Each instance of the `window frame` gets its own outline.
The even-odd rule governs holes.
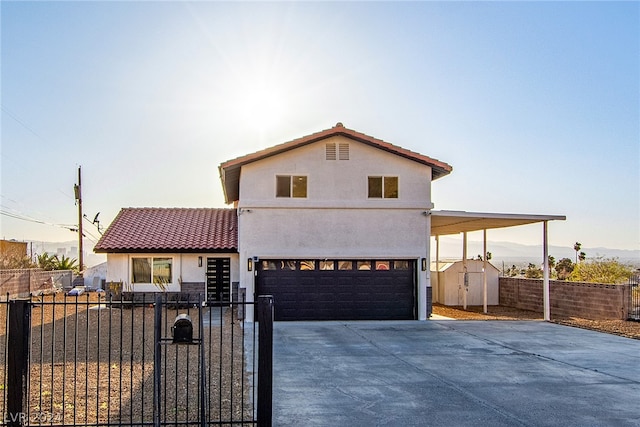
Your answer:
[[[173,267],[174,261],[174,257],[165,255],[151,255],[147,256],[131,256],[130,263],[130,279],[132,285],[151,285],[165,287],[173,284],[173,277],[174,271]],[[149,276],[148,276],[149,281],[136,280],[136,274],[134,265],[136,260],[147,260],[149,270],[148,272]],[[161,282],[162,279],[159,274],[155,270],[160,267],[155,261],[165,260],[169,260],[169,280],[166,282]],[[148,274],[145,270],[144,275]]]
[[[367,175],[367,199],[399,199],[399,184],[400,178],[396,175]],[[379,180],[380,195],[372,195],[372,189],[371,180]],[[395,191],[389,195],[387,193],[388,184],[386,184],[392,180],[396,181],[395,182]]]
[[[275,192],[276,198],[281,199],[289,199],[293,198],[300,199],[304,199],[308,198],[308,176],[299,174],[298,175],[286,174],[276,174],[276,185]],[[296,195],[296,179],[301,179],[304,183],[304,195]],[[282,194],[280,190],[285,189],[282,185],[284,181],[288,179],[288,187],[287,194]]]

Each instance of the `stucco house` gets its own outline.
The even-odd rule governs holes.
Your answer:
[[[121,210],[95,247],[95,251],[107,254],[107,281],[123,282],[130,291],[155,291],[159,282],[168,290],[206,293],[207,300],[228,301],[235,282],[244,291],[248,302],[263,294],[274,295],[276,320],[294,320],[427,319],[431,314],[430,237],[442,235],[539,222],[545,222],[565,217],[490,214],[433,210],[431,182],[450,174],[453,168],[448,164],[348,128],[339,123],[334,127],[222,163],[219,172],[226,204],[233,204],[233,209],[131,208]]]
[[[226,203],[234,205],[235,209],[128,208],[121,211],[95,247],[96,252],[107,253],[107,281],[121,281],[132,291],[157,291],[153,282],[162,281],[168,291],[201,289],[209,299],[228,298],[227,290],[221,295],[208,279],[219,267],[228,272],[224,288],[236,281],[245,289],[248,301],[258,294],[274,295],[276,320],[318,319],[425,319],[430,309],[427,305],[427,270],[431,201],[431,181],[450,174],[452,167],[445,163],[347,128],[339,123],[332,128],[222,163],[219,168]]]

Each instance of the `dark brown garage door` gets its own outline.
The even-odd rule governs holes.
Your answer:
[[[275,320],[415,320],[415,260],[262,260],[258,263],[257,286],[257,295],[274,295]]]

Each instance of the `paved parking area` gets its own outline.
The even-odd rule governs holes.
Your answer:
[[[550,426],[639,426],[640,420],[640,341],[538,321],[430,321],[419,322],[276,322],[274,328],[274,371],[273,420],[275,426]]]

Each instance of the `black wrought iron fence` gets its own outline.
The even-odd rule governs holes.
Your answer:
[[[629,319],[632,320],[640,321],[640,274],[635,274],[630,277],[629,282],[629,293],[630,297],[629,312]]]
[[[201,295],[191,295],[178,301],[169,299],[165,294],[143,296],[135,301],[113,300],[93,293],[79,297],[49,296],[0,302],[0,321],[4,329],[0,344],[2,392],[1,406],[4,424],[22,426],[46,425],[53,426],[112,426],[271,425],[271,379],[272,301],[271,297],[260,297],[257,308],[260,324],[244,322],[237,314],[253,308],[253,302],[223,303],[205,302]]]

